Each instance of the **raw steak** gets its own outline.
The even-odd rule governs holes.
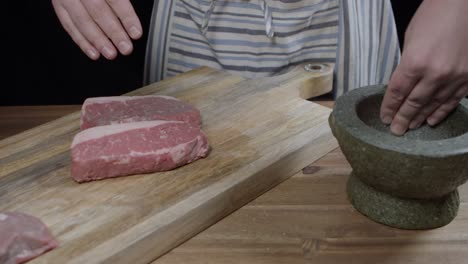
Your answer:
[[[75,136],[71,146],[71,175],[78,182],[82,182],[120,176],[170,170],[207,156],[209,148],[206,136],[197,125],[178,121],[144,121],[132,123],[119,124],[95,127],[82,131]]]
[[[0,213],[0,263],[5,264],[10,264],[23,263],[36,257],[52,249],[56,248],[58,244],[55,239],[44,224],[37,218],[22,213],[14,212],[7,212],[5,213]]]
[[[102,97],[88,98],[83,104],[81,112],[81,121],[80,126],[82,130],[97,126],[122,123],[128,123],[140,121],[165,120],[178,121],[182,121],[197,125],[201,125],[201,119],[199,110],[190,105],[175,98],[167,96],[130,96]]]

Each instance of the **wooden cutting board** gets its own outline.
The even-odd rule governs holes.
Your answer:
[[[129,95],[164,94],[174,96],[195,105],[202,113],[204,130],[208,137],[212,150],[209,157],[172,171],[152,174],[131,176],[81,184],[74,182],[69,175],[70,144],[79,127],[79,111],[17,135],[0,141],[0,211],[20,211],[40,218],[58,239],[60,247],[36,259],[31,263],[148,263],[219,220],[284,180],[310,163],[338,146],[326,122],[331,110],[301,98],[322,94],[331,90],[333,65],[323,65],[306,72],[302,65],[284,74],[275,77],[248,80],[208,68],[201,68],[161,82],[133,91]]]

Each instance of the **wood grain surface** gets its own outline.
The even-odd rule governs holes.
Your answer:
[[[286,263],[334,264],[338,263],[355,264],[463,264],[468,262],[468,183],[459,188],[461,199],[460,211],[454,221],[445,227],[426,231],[409,231],[392,228],[373,222],[355,210],[346,198],[346,182],[351,169],[341,151],[337,149],[312,164],[308,169],[312,174],[300,172],[250,203],[157,260],[152,264],[170,264],[189,263],[193,264],[244,263],[259,264]]]
[[[463,264],[468,258],[468,184],[463,185],[460,189],[462,204],[457,218],[448,226],[428,231],[405,231],[386,227],[369,220],[354,210],[346,199],[344,191],[346,180],[351,169],[340,150],[336,149],[304,169],[308,174],[300,172],[214,225],[155,261],[154,264],[204,263],[208,264],[229,263],[345,263],[434,264],[444,263]],[[11,130],[3,120],[7,120],[24,129],[29,129],[39,123],[52,120],[73,111],[73,106],[27,106],[19,115],[8,107],[0,107],[0,126],[4,132],[10,135],[19,128]],[[320,100],[315,103],[331,107],[333,102]]]
[[[273,78],[246,80],[207,68],[202,68],[132,92],[132,96],[155,93],[175,96],[193,104],[202,111],[204,127],[213,149],[209,157],[174,171],[154,174],[125,177],[77,185],[69,176],[69,146],[72,138],[78,131],[79,112],[77,112],[0,141],[0,211],[19,211],[35,215],[44,221],[58,238],[60,247],[36,259],[32,263],[146,263],[176,246],[289,177],[310,162],[319,158],[337,146],[330,132],[327,121],[330,110],[300,98],[302,83],[328,83],[329,87],[320,87],[321,91],[329,91],[331,87],[331,71],[311,73],[298,70]]]

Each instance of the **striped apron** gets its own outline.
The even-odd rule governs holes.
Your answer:
[[[292,66],[306,62],[313,63],[335,63],[333,92],[335,97],[349,90],[363,86],[388,82],[390,75],[400,60],[400,52],[394,19],[390,1],[359,0],[242,0],[155,0],[153,10],[145,62],[145,85],[202,66],[220,69],[249,78],[272,76],[279,73]]]

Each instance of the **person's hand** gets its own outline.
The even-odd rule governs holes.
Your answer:
[[[90,59],[97,60],[101,54],[108,59],[114,59],[119,52],[124,55],[132,53],[133,47],[131,39],[137,39],[141,37],[142,33],[142,29],[141,24],[129,0],[52,0],[52,4],[57,15],[62,25],[74,41]]]
[[[412,19],[405,34],[405,41],[401,61],[395,70],[388,85],[382,104],[380,113],[381,121],[389,125],[392,133],[396,135],[402,135],[409,129],[414,129],[419,127],[425,122],[432,126],[436,125],[446,118],[456,107],[462,98],[468,95],[468,0],[424,0]]]

